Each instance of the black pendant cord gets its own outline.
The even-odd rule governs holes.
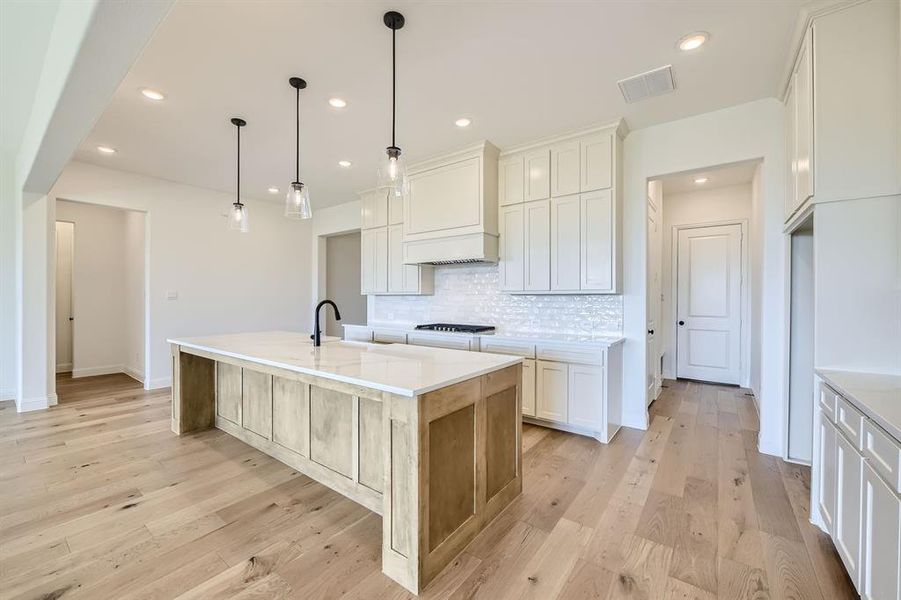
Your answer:
[[[242,205],[240,198],[240,161],[241,153],[240,149],[241,145],[240,143],[241,137],[240,133],[241,127],[237,125],[237,177],[236,175],[237,183],[237,190],[236,194],[237,198],[236,205]]]
[[[392,29],[392,144],[391,142],[392,147],[396,147],[395,136],[395,131],[396,127],[395,123],[396,119],[396,29]]]
[[[299,172],[300,153],[299,144],[299,131],[300,129],[299,118],[300,87],[296,88],[296,163],[295,182],[300,183]]]

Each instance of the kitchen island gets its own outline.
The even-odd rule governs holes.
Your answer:
[[[521,357],[443,349],[329,340],[314,348],[308,333],[266,332],[168,340],[172,349],[172,429],[177,435],[217,427],[383,516],[382,571],[410,591],[418,594],[522,489],[521,450]]]

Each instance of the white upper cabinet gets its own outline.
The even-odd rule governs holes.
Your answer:
[[[548,291],[550,287],[550,200],[536,201],[524,204],[524,229],[525,233],[524,242],[524,278],[523,289],[527,291]]]
[[[580,191],[585,192],[609,188],[613,185],[613,133],[602,133],[597,135],[587,136],[581,140],[581,182]]]
[[[501,207],[499,218],[500,239],[501,243],[499,261],[499,274],[501,289],[505,291],[524,291],[524,267],[525,263],[524,248],[524,212],[525,208],[522,204]]]
[[[373,190],[361,194],[361,228],[364,229],[387,226],[388,224],[388,193],[381,191]]]
[[[579,192],[581,185],[580,162],[581,164],[580,145],[579,139],[556,144],[550,147],[551,180],[550,191],[552,197],[568,195]]]
[[[551,291],[580,291],[580,199],[578,194],[570,196],[551,199],[551,237],[550,241],[551,259]]]
[[[506,262],[501,256],[501,289],[513,293],[600,294],[619,293],[622,275],[621,260],[621,192],[619,188],[623,131],[622,121],[614,125],[564,136],[509,152],[501,156],[499,170],[504,176],[498,187],[506,205],[499,209],[501,254],[511,258]],[[517,205],[520,197],[514,179],[521,159],[523,167],[523,209],[521,217],[522,234],[518,228],[520,213],[506,209]],[[517,258],[521,255],[523,259],[521,286]]]
[[[521,154],[499,160],[498,169],[498,202],[499,206],[522,203],[525,197],[524,158]]]
[[[371,229],[362,229],[361,234],[361,294],[369,294],[388,293],[388,227],[380,227]]]
[[[794,86],[797,99],[795,116],[796,142],[795,154],[796,162],[796,185],[793,210],[798,210],[806,200],[814,195],[813,161],[813,114],[814,106],[812,93],[813,89],[812,72],[812,35],[809,30],[801,49],[794,77]]]
[[[580,241],[581,261],[580,286],[583,291],[614,292],[615,273],[614,234],[614,221],[615,217],[612,190],[606,189],[580,195],[580,222],[581,226]]]
[[[525,201],[532,201],[545,199],[550,197],[550,152],[547,148],[526,152],[524,156],[525,175]]]
[[[403,223],[403,196],[398,196],[395,194],[388,194],[388,225],[397,225]]]

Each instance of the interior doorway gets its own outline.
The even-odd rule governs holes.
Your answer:
[[[56,328],[56,373],[62,373],[71,372],[73,367],[73,330],[74,324],[73,301],[73,279],[75,223],[58,220],[55,224],[56,254],[56,273],[55,282],[56,304],[55,314]]]
[[[358,324],[365,325],[367,321],[367,297],[361,294],[361,231],[352,232],[326,237],[326,297],[334,301],[339,307],[342,317],[342,322],[336,321],[333,311],[327,310],[326,331],[328,335],[344,338],[342,324]]]
[[[813,438],[813,405],[815,397],[814,373],[814,282],[813,243],[814,239],[813,218],[811,217],[790,236],[790,291],[789,383],[787,458],[793,461],[809,464],[812,460]]]

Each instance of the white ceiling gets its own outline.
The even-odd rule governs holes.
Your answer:
[[[665,195],[711,189],[734,185],[747,184],[752,181],[756,167],[759,161],[747,161],[729,165],[687,172],[667,176],[659,178],[663,183],[663,191]],[[706,177],[707,181],[702,184],[695,183],[695,179]]]
[[[485,138],[503,148],[548,135],[624,117],[632,130],[778,94],[802,1],[667,1],[615,2],[471,2],[451,3],[401,2],[178,2],[120,87],[110,105],[76,155],[79,160],[228,192],[234,189],[234,129],[228,118],[239,115],[249,122],[242,134],[242,191],[247,198],[275,199],[265,191],[272,184],[284,190],[293,177],[294,91],[286,82],[290,76],[302,76],[310,85],[302,94],[302,178],[310,187],[314,209],[355,199],[355,192],[374,185],[376,164],[390,140],[390,31],[381,22],[385,9],[398,9],[406,16],[407,26],[398,33],[398,144],[411,162]],[[677,92],[634,104],[625,104],[616,80],[667,64],[673,64]],[[696,29],[711,32],[710,41],[699,50],[685,54],[676,49],[677,38]],[[150,103],[136,91],[143,86],[159,89],[169,96],[163,103]],[[335,94],[348,100],[348,108],[338,111],[328,106],[327,99]],[[98,144],[113,145],[119,152],[111,157],[96,153]],[[462,115],[474,120],[469,129],[457,129],[452,122]],[[353,161],[352,169],[340,169],[336,163],[342,159]]]

